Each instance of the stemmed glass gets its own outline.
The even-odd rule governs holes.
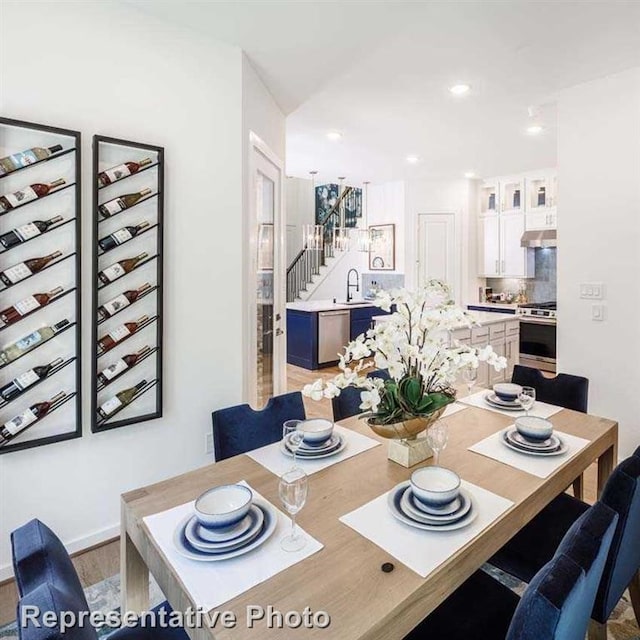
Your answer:
[[[303,548],[306,544],[306,540],[296,529],[296,515],[302,508],[306,501],[308,490],[308,477],[302,469],[298,468],[294,468],[281,475],[279,483],[279,494],[282,504],[290,515],[292,524],[290,534],[284,537],[281,541],[281,547],[284,551],[291,552],[297,551]]]
[[[288,420],[283,423],[283,438],[285,446],[289,448],[293,455],[293,468],[296,468],[296,454],[303,442],[303,434],[297,429],[302,422],[301,420]]]
[[[521,405],[525,411],[526,415],[529,416],[529,411],[533,406],[535,402],[536,398],[536,392],[534,387],[523,386],[521,391],[519,395],[519,400]]]
[[[462,369],[462,377],[468,388],[468,393],[470,396],[471,391],[477,380],[478,374],[478,369],[470,365]]]
[[[427,430],[427,441],[434,454],[434,462],[436,466],[438,465],[440,452],[446,448],[448,440],[448,427],[446,423],[439,421]]]

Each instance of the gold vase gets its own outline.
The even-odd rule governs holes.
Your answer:
[[[385,438],[392,439],[410,440],[415,439],[417,435],[427,429],[441,418],[447,406],[445,406],[426,416],[415,417],[411,419],[388,424],[374,424],[369,417],[367,421],[368,426],[378,435]]]

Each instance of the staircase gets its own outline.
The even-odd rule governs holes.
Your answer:
[[[286,295],[287,303],[304,298],[318,276],[325,274],[335,261],[337,250],[334,244],[334,227],[340,225],[340,206],[348,195],[353,191],[353,187],[345,187],[335,204],[321,223],[323,239],[323,246],[322,250],[304,248],[300,251],[287,270],[286,277]]]

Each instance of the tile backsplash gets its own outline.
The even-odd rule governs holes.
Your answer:
[[[527,297],[530,302],[557,301],[557,248],[535,248],[535,278],[525,279]],[[509,292],[517,294],[519,287],[519,279],[487,278],[487,286],[492,288],[494,293]]]
[[[377,273],[362,273],[362,287],[363,295],[366,297],[374,284],[377,284],[377,287],[384,290],[390,290],[400,288],[404,286],[405,278],[404,274],[399,274],[395,273],[391,274]]]

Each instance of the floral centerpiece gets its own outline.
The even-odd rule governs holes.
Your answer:
[[[450,331],[475,325],[473,318],[453,301],[449,287],[441,281],[433,280],[415,292],[404,289],[379,293],[373,303],[388,313],[395,307],[395,312],[347,345],[339,360],[340,374],[327,381],[319,380],[304,387],[303,394],[317,400],[336,397],[348,386],[360,389],[361,409],[371,429],[379,435],[389,438],[411,439],[439,419],[447,405],[455,400],[454,384],[459,373],[466,367],[477,368],[482,360],[498,370],[507,367],[505,358],[497,355],[489,345],[479,350],[462,344],[450,344]],[[374,368],[388,372],[389,379],[367,375],[367,369]]]

